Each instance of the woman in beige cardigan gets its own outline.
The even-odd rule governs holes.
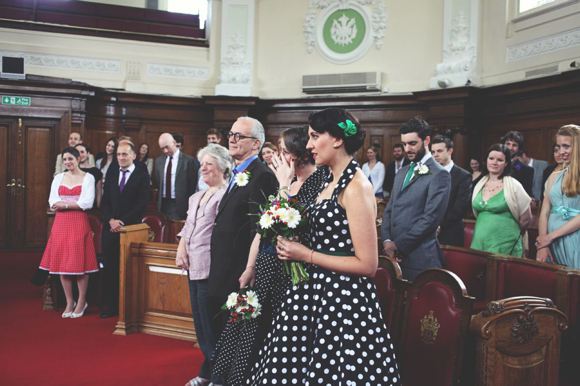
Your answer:
[[[481,250],[515,256],[522,257],[527,249],[527,235],[526,230],[531,220],[530,198],[520,183],[510,176],[512,167],[510,153],[506,147],[500,144],[495,144],[490,147],[486,153],[483,173],[484,177],[480,180],[474,188],[472,196],[473,212],[477,218],[471,248]]]

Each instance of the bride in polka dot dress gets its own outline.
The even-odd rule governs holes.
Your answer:
[[[331,172],[317,199],[309,208],[310,248],[283,238],[278,239],[277,252],[280,259],[308,262],[310,279],[307,283],[295,286],[289,290],[274,320],[248,382],[252,385],[274,384],[325,385],[400,385],[400,380],[393,347],[381,314],[375,287],[371,277],[376,271],[378,264],[375,221],[376,205],[372,186],[352,156],[363,144],[365,135],[355,117],[343,109],[327,109],[310,115],[308,148],[312,151],[318,165],[325,164],[330,166]]]

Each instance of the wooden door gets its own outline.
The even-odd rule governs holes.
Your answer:
[[[9,235],[10,223],[9,208],[11,208],[13,199],[12,194],[15,188],[15,179],[13,182],[10,177],[12,174],[9,169],[10,165],[10,158],[8,140],[14,120],[7,120],[1,119],[0,124],[0,180],[3,184],[0,190],[0,248],[3,249],[8,248],[10,239]]]
[[[0,143],[6,150],[3,154],[7,155],[6,161],[0,169],[0,177],[8,186],[2,192],[4,200],[7,204],[1,210],[0,215],[7,220],[0,226],[0,247],[16,250],[42,250],[46,244],[47,238],[47,218],[48,198],[53,175],[56,156],[53,152],[57,128],[60,124],[59,120],[53,119],[17,119],[0,120]]]

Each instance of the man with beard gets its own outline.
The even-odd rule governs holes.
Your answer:
[[[501,138],[502,144],[510,150],[512,166],[511,171],[511,176],[520,182],[530,197],[534,197],[532,192],[534,175],[534,169],[520,161],[519,157],[524,148],[524,139],[522,134],[517,131],[510,131]]]
[[[394,258],[400,263],[404,279],[412,281],[421,271],[431,268],[441,268],[446,264],[437,237],[437,229],[444,217],[449,198],[451,183],[450,174],[434,160],[428,149],[430,141],[430,129],[428,123],[419,118],[413,118],[407,122],[400,128],[401,140],[411,164],[402,168],[395,178],[389,202],[383,215],[382,230],[383,251],[385,255]]]
[[[393,155],[394,161],[389,164],[386,169],[386,173],[383,185],[383,193],[390,193],[392,189],[396,174],[405,166],[412,162],[407,158],[405,157],[404,146],[400,143],[396,143],[393,147]]]

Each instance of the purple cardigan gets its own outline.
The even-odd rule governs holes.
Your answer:
[[[219,209],[219,204],[229,185],[226,184],[218,190],[206,201],[200,206],[200,202],[207,190],[200,191],[192,195],[189,199],[189,204],[186,221],[183,229],[177,236],[180,238],[185,237],[186,250],[189,261],[189,278],[192,280],[203,280],[209,277],[211,259],[210,258],[210,242],[215,220]]]

